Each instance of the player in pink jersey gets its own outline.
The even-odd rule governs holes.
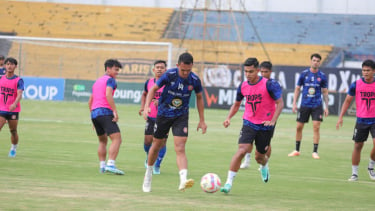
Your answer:
[[[260,70],[261,76],[265,78],[270,80],[274,80],[275,79],[271,79],[272,67],[272,63],[268,61],[265,61],[260,64]],[[248,150],[241,164],[240,168],[243,169],[249,168],[251,159],[252,145]],[[266,153],[269,159],[271,155],[271,145],[270,145]]]
[[[8,120],[8,125],[10,130],[11,136],[11,141],[12,145],[8,155],[10,157],[15,157],[19,139],[17,131],[18,121],[19,117],[19,113],[21,109],[20,103],[24,89],[24,84],[23,80],[14,73],[18,63],[16,59],[9,57],[4,62],[6,71],[5,75],[1,76],[0,79],[0,131]]]
[[[100,163],[100,173],[108,172],[119,175],[123,175],[124,172],[116,168],[115,163],[122,141],[120,130],[117,124],[119,118],[114,100],[113,95],[117,87],[116,79],[119,69],[123,67],[119,61],[112,59],[108,59],[105,63],[105,75],[96,80],[92,88],[92,93],[88,102],[91,113],[91,118],[99,140],[98,155]],[[112,142],[108,151],[108,159],[107,164],[105,163],[107,154],[107,149],[108,135]]]
[[[153,140],[154,128],[156,118],[157,114],[158,101],[160,97],[164,87],[162,87],[156,91],[154,98],[151,102],[149,108],[148,115],[145,128],[144,145],[144,150],[146,153],[145,167],[147,168],[147,157]],[[155,61],[152,69],[155,77],[150,79],[146,81],[145,86],[141,100],[141,107],[139,111],[139,115],[142,116],[142,112],[144,112],[144,108],[147,94],[149,90],[153,87],[156,82],[166,70],[166,62],[162,60]],[[153,174],[160,174],[160,166],[166,152],[166,142],[164,142],[164,146],[160,150],[155,164],[153,168]],[[166,134],[165,141],[168,137]]]
[[[269,172],[267,152],[272,138],[275,124],[283,108],[282,90],[280,86],[276,81],[270,80],[258,75],[259,71],[259,61],[255,58],[248,58],[244,64],[244,72],[247,80],[241,83],[237,90],[237,95],[235,103],[232,106],[227,117],[223,123],[224,127],[227,128],[230,124],[231,118],[236,114],[240,107],[242,100],[245,99],[245,109],[243,117],[243,126],[240,132],[240,137],[238,141],[238,150],[232,158],[225,185],[221,188],[221,192],[229,193],[232,187],[233,181],[240,167],[241,161],[250,147],[252,147],[254,140],[256,146],[255,159],[261,166],[260,170],[262,179],[265,183],[269,181]]]
[[[368,138],[370,132],[371,134],[373,143],[373,147],[370,153],[368,168],[368,172],[371,180],[375,180],[374,166],[375,164],[375,81],[374,77],[375,73],[375,62],[372,60],[365,60],[362,64],[362,75],[363,77],[352,83],[348,91],[348,93],[344,102],[336,126],[336,130],[343,126],[343,117],[350,105],[354,97],[355,98],[356,108],[356,114],[357,118],[353,136],[354,144],[354,148],[352,154],[352,176],[347,180],[352,181],[358,181],[358,169],[361,157],[361,153],[364,143]]]

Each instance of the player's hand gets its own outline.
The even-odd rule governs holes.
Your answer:
[[[205,122],[199,122],[198,125],[197,130],[198,132],[200,128],[202,130],[202,134],[205,134],[207,129],[207,126]]]
[[[230,125],[230,121],[231,120],[227,119],[223,122],[223,126],[226,128]]]
[[[343,119],[341,118],[339,118],[336,125],[336,130],[339,130],[340,126],[341,128],[343,124]]]
[[[15,104],[11,104],[9,107],[9,111],[11,112],[16,109],[17,105]]]
[[[139,116],[142,116],[142,113],[144,110],[142,107],[139,111]]]
[[[148,112],[145,112],[144,110],[143,114],[143,118],[146,120],[147,120]],[[150,110],[146,107],[143,109],[148,110]]]
[[[329,111],[327,107],[324,111],[324,115],[326,118],[329,114]]]
[[[118,122],[119,117],[118,116],[117,112],[114,111],[113,113],[114,117],[112,120],[114,122]]]
[[[275,124],[275,122],[269,121],[264,121],[261,123],[265,125],[263,126],[274,126]]]
[[[153,102],[156,108],[157,106],[158,108],[158,102],[160,102],[156,99],[154,99]]]
[[[297,111],[297,105],[295,104],[293,104],[292,111],[294,113],[298,112]]]

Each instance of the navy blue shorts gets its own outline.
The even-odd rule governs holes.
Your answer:
[[[256,130],[249,126],[243,125],[243,126],[240,132],[240,135],[238,143],[241,144],[251,144],[255,141],[256,148],[259,153],[264,154],[268,151],[269,146],[271,142],[271,138],[273,137],[274,129],[274,128],[270,130]]]
[[[163,139],[168,133],[171,127],[173,136],[177,136],[186,137],[188,136],[188,124],[189,114],[185,114],[177,117],[169,117],[157,116],[156,120],[156,124],[154,132],[154,137],[159,139]]]
[[[315,108],[304,107],[300,106],[302,107],[298,110],[297,117],[297,121],[302,123],[306,123],[309,121],[309,117],[311,116],[313,121],[318,121],[322,122],[323,120],[323,108],[322,106],[314,107]]]
[[[99,136],[106,134],[109,136],[110,135],[114,133],[120,132],[120,130],[117,124],[117,122],[113,122],[112,119],[114,118],[113,114],[112,116],[99,116],[93,119],[92,120],[94,126],[97,134]]]
[[[19,112],[12,112],[0,111],[0,116],[4,117],[6,120],[18,120],[19,118]]]
[[[154,133],[155,127],[155,123],[156,119],[151,118],[147,118],[146,124],[145,127],[145,131],[144,135],[153,135]],[[168,137],[168,133],[164,138],[167,139]]]

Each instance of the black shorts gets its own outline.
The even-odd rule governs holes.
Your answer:
[[[97,118],[93,119],[92,120],[94,126],[97,134],[99,136],[103,135],[106,133],[108,136],[114,133],[120,132],[120,130],[117,124],[117,122],[113,122],[112,120],[114,117],[113,115],[109,116],[108,115],[106,116],[98,116]]]
[[[159,139],[163,139],[168,133],[171,127],[173,136],[177,136],[186,137],[188,136],[188,124],[189,114],[185,114],[177,117],[169,117],[157,116],[156,121],[156,123],[154,133],[154,137]]]
[[[323,121],[323,108],[322,106],[314,107],[315,108],[303,107],[301,106],[299,110],[298,109],[297,117],[297,121],[303,123],[307,123],[309,120],[310,114],[311,116],[313,121]]]
[[[145,131],[144,135],[152,135],[154,134],[155,126],[155,119],[149,118],[148,117],[146,123],[145,127]],[[168,138],[168,134],[163,138],[167,138],[166,139]]]
[[[274,132],[274,128],[270,130],[256,130],[248,126],[243,125],[243,126],[240,132],[240,135],[238,143],[241,144],[253,144],[253,143],[255,139],[255,142],[256,148],[259,153],[264,154],[267,152]]]
[[[370,132],[373,139],[375,136],[375,124],[367,125],[369,124],[360,124],[356,123],[354,130],[353,136],[352,140],[353,140],[356,142],[365,142],[368,138]]]
[[[7,120],[18,120],[19,118],[19,112],[7,112],[1,111],[0,114],[1,117],[3,117]]]

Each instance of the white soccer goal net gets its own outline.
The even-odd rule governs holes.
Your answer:
[[[146,42],[124,41],[102,40],[69,39],[49,38],[23,37],[11,36],[0,36],[0,54],[15,58],[19,61],[18,70],[18,75],[40,77],[52,77],[78,79],[89,80],[94,80],[104,73],[104,61],[110,58],[118,59],[123,64],[123,68],[118,76],[118,80],[122,81],[143,82],[147,78],[152,76],[151,68],[154,61],[159,59],[166,60],[169,68],[175,63],[176,56],[179,52],[173,49],[172,43],[166,42]]]

